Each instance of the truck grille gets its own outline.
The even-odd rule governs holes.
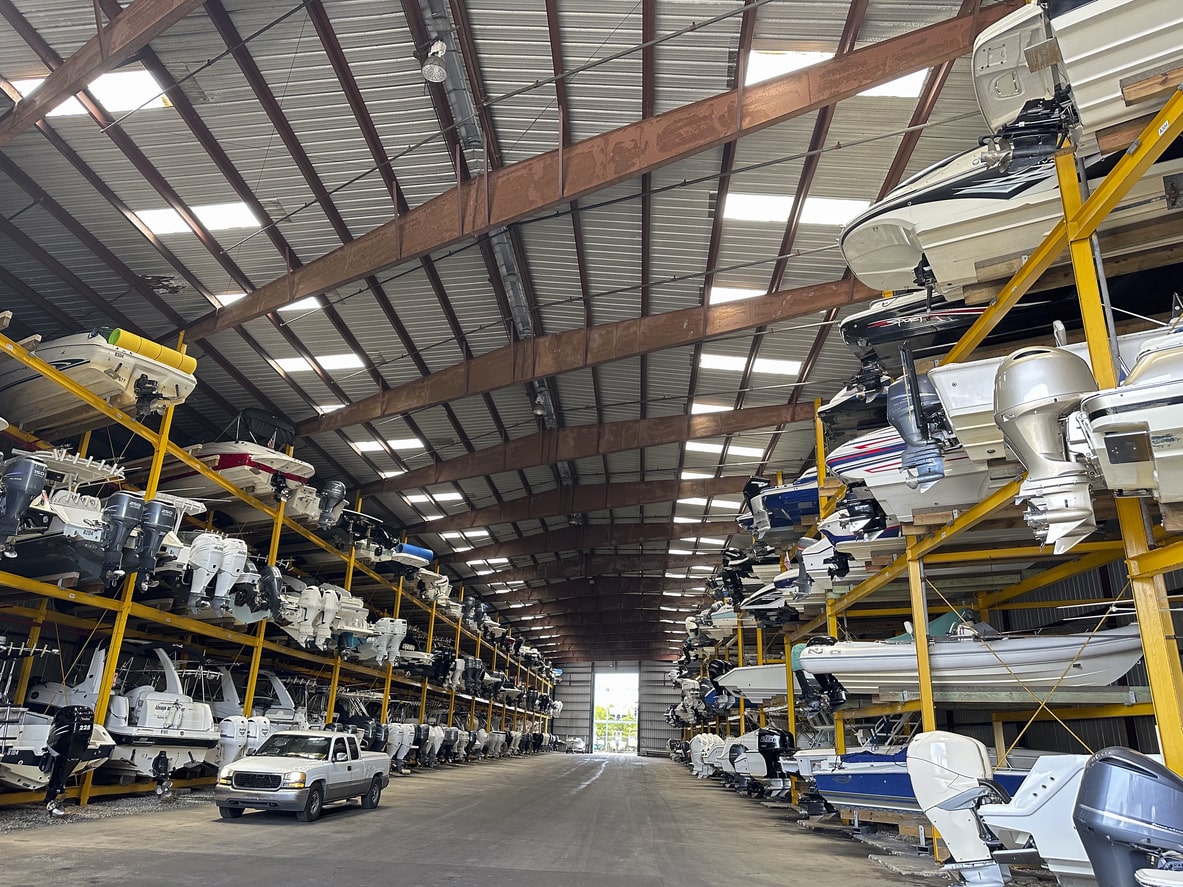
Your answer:
[[[235,772],[233,778],[234,788],[275,790],[280,787],[282,776],[278,774]]]

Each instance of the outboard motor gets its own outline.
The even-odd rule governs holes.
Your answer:
[[[807,646],[830,646],[837,643],[836,639],[826,636],[817,636],[809,639],[806,643],[793,646],[791,653],[792,669],[797,686],[797,698],[804,702],[808,710],[820,710],[824,707],[832,711],[841,707],[847,700],[846,690],[837,678],[829,674],[808,675],[800,668],[800,651]],[[818,684],[816,689],[810,679]]]
[[[147,589],[156,570],[158,553],[164,538],[177,525],[178,511],[174,504],[160,499],[154,499],[144,503],[137,545],[137,560],[138,584],[141,589]]]
[[[125,491],[118,491],[109,496],[103,508],[104,529],[102,542],[104,558],[101,573],[102,577],[111,585],[127,573],[121,567],[123,561],[124,549],[132,532],[139,526],[142,519],[144,503],[141,498]]]
[[[268,717],[255,715],[249,718],[247,722],[247,751],[254,753],[270,735],[272,731],[272,723]]]
[[[759,538],[771,528],[771,518],[767,509],[757,497],[773,484],[768,478],[754,476],[747,481],[743,488],[742,493],[744,500],[753,519],[752,528],[755,536]]]
[[[219,762],[221,766],[235,762],[246,754],[248,743],[248,719],[241,715],[225,717],[219,724]]]
[[[1164,858],[1164,854],[1183,854],[1183,778],[1146,756],[1126,748],[1112,747],[1099,751],[1085,766],[1073,815],[1073,819],[1100,887],[1136,887],[1140,882],[1154,883],[1152,871],[1137,879],[1134,874],[1140,869],[1183,870],[1183,865],[1178,858]]]
[[[270,610],[272,620],[277,624],[282,623],[282,602],[281,593],[284,587],[281,571],[274,565],[266,565],[261,568],[257,583],[252,587],[241,585],[235,590],[234,605],[241,607],[247,607],[255,612]]]
[[[909,473],[909,484],[923,491],[944,476],[944,463],[939,440],[942,436],[950,437],[945,426],[943,409],[935,389],[927,375],[917,376],[910,352],[902,348],[903,376],[889,386],[887,396],[887,419],[906,444],[901,457],[901,468]]]
[[[62,799],[68,778],[87,751],[94,727],[94,710],[87,706],[73,705],[60,707],[54,714],[44,756],[40,764],[41,771],[49,775],[45,797],[47,812],[59,817],[65,813]]]
[[[467,657],[465,661],[464,680],[465,692],[475,697],[482,688],[482,680],[485,672],[485,668],[482,660],[477,657]]]
[[[1056,555],[1065,552],[1097,529],[1089,488],[1087,467],[1071,458],[1067,450],[1064,421],[1078,408],[1082,396],[1097,390],[1088,362],[1077,355],[1059,348],[1031,347],[1018,350],[1003,361],[996,372],[994,392],[994,417],[1005,441],[1028,471],[1017,498],[1029,503],[1024,518],[1041,543],[1054,543]]]
[[[319,507],[320,511],[317,525],[320,530],[327,531],[333,528],[337,522],[336,508],[343,501],[346,494],[346,488],[344,483],[340,481],[329,481],[322,487],[319,497]]]
[[[1007,803],[1010,799],[1003,790],[992,782],[993,771],[985,745],[973,738],[942,731],[918,733],[908,745],[906,766],[916,798],[927,818],[939,832],[955,861],[946,867],[957,872],[967,885],[979,887],[1000,887],[1010,880],[1009,868],[995,861],[991,852],[1001,846],[996,839],[987,840],[987,834],[973,808],[985,798]]]
[[[33,500],[39,496],[44,489],[47,476],[47,466],[41,461],[25,456],[11,458],[5,463],[0,483],[3,488],[3,494],[0,498],[0,543],[5,544],[18,533],[21,519]]]

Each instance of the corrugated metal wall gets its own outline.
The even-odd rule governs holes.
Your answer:
[[[682,730],[669,726],[664,717],[669,706],[680,701],[680,690],[666,677],[672,666],[667,662],[646,661],[639,664],[638,754],[643,755],[649,754],[664,755],[668,754],[667,740],[682,738]]]
[[[591,748],[591,725],[593,713],[593,667],[590,662],[564,664],[562,678],[556,689],[556,698],[562,701],[563,707],[561,714],[552,720],[552,733],[565,739],[572,737],[582,737],[589,752]]]

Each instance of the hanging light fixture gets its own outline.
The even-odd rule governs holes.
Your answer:
[[[422,75],[427,82],[440,83],[445,81],[447,77],[447,72],[443,62],[444,56],[447,50],[445,43],[438,39],[433,41],[423,61],[421,69]]]
[[[542,418],[546,416],[546,406],[542,393],[536,394],[532,412],[534,416]]]

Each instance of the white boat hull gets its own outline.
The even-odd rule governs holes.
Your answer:
[[[715,680],[720,686],[752,703],[762,705],[777,697],[785,697],[787,693],[787,679],[786,668],[783,663],[769,665],[736,667]]]
[[[1019,682],[1031,688],[1070,687],[1099,687],[1111,684],[1130,670],[1142,657],[1141,641],[1136,625],[1093,634],[1081,651],[1087,635],[1004,637],[992,638],[985,642],[970,638],[943,640],[929,646],[933,688],[952,689],[971,687],[981,689],[1018,688]],[[840,642],[830,646],[807,647],[801,654],[801,669],[813,674],[832,674],[851,694],[873,695],[919,690],[915,645],[878,642]]]
[[[197,383],[194,375],[110,343],[101,336],[82,333],[43,343],[33,350],[35,355],[60,371],[78,384],[117,409],[136,415],[138,397],[135,385],[144,376],[156,383],[160,398],[152,408],[161,408],[165,401],[175,405],[183,404]],[[0,365],[0,413],[10,422],[26,431],[52,437],[53,433],[65,428],[75,431],[95,428],[108,423],[108,419],[52,380],[12,359]]]

